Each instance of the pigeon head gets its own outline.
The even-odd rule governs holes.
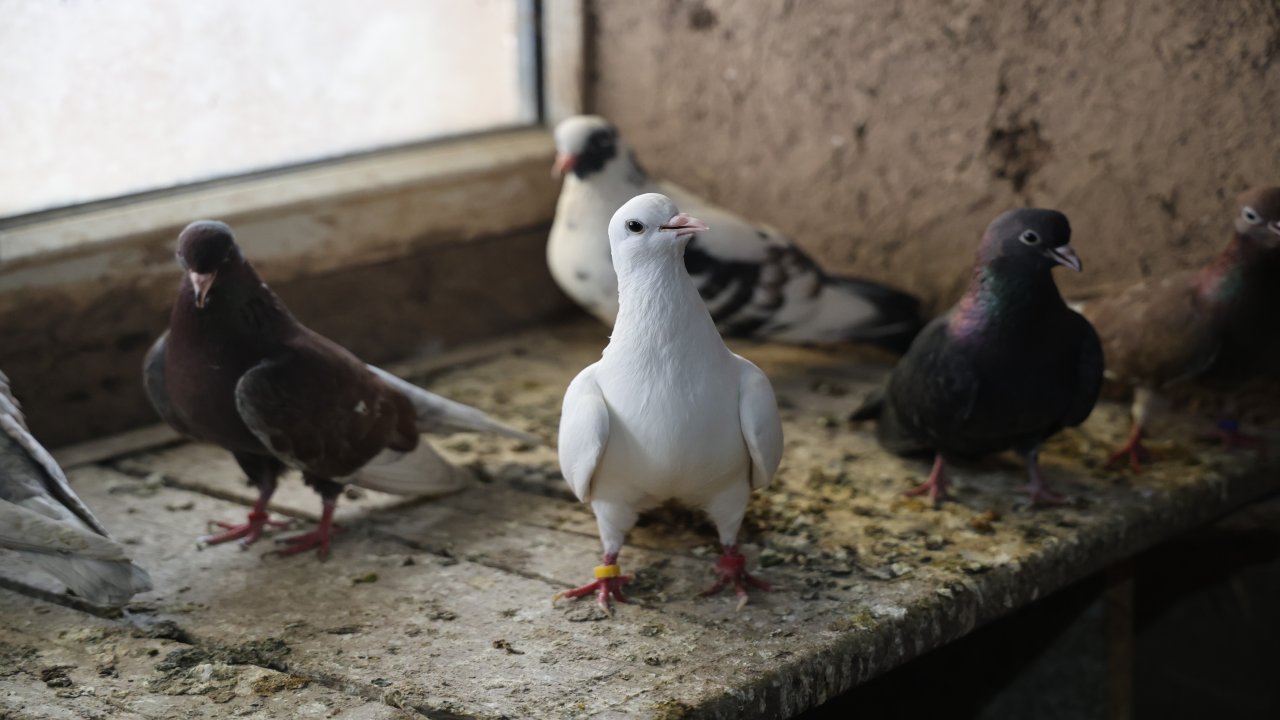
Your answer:
[[[1235,221],[1235,228],[1238,236],[1249,240],[1265,248],[1280,248],[1280,187],[1249,189],[1237,198],[1238,210]]]
[[[664,195],[652,193],[635,196],[616,211],[609,224],[609,238],[614,257],[628,257],[655,252],[667,252],[674,248],[682,251],[688,240],[695,233],[710,229],[702,221],[680,212],[674,203]]]
[[[241,256],[229,226],[219,221],[200,220],[191,223],[179,234],[176,254],[178,263],[190,279],[194,290],[196,308],[204,308],[211,290],[217,281],[219,272],[239,261]]]
[[[619,154],[620,144],[616,128],[602,117],[590,115],[568,117],[555,127],[554,136],[557,154],[552,170],[554,177],[560,177],[569,171],[581,180],[601,170],[607,163]]]
[[[1081,262],[1070,245],[1071,230],[1067,217],[1060,212],[1047,209],[1025,208],[1008,211],[996,218],[986,229],[979,252],[979,263],[986,265],[995,264],[1029,270],[1048,270],[1058,264],[1079,272],[1082,268]]]

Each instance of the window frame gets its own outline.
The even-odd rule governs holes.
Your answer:
[[[541,93],[531,125],[429,141],[45,211],[0,220],[0,293],[15,287],[11,274],[29,275],[35,267],[103,251],[128,252],[131,243],[152,239],[157,232],[175,232],[196,217],[216,217],[234,224],[238,218],[278,215],[282,219],[305,215],[299,208],[323,206],[328,214],[341,214],[352,204],[347,200],[381,192],[439,193],[450,188],[483,196],[533,160],[549,157],[553,150],[548,127],[566,116],[582,112],[584,105],[584,0],[520,0],[520,15],[533,14],[538,40],[521,49],[521,72],[541,77],[538,83],[525,85]],[[491,234],[528,226],[531,218],[514,215],[507,228],[495,226],[492,218],[478,218],[473,227],[459,227],[458,218],[445,217],[438,228],[415,227],[415,235],[461,230],[460,236]],[[387,251],[355,238],[342,252],[344,262],[357,261],[367,252],[369,262],[388,258]],[[303,243],[289,251],[300,259],[314,250]],[[111,276],[127,275],[123,263],[108,263]],[[333,268],[333,263],[307,263],[308,267]]]

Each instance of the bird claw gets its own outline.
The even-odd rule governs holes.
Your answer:
[[[287,547],[269,551],[263,554],[264,558],[269,556],[288,557],[313,549],[317,549],[317,556],[321,559],[327,559],[330,553],[330,544],[332,536],[343,531],[341,527],[334,525],[327,527],[323,525],[309,532],[285,538],[277,538],[275,543],[289,545]]]
[[[904,496],[909,497],[916,497],[927,494],[933,503],[934,507],[938,508],[946,501],[954,500],[954,496],[950,492],[946,482],[937,482],[930,480],[904,492]]]
[[[622,593],[622,586],[633,579],[632,576],[618,575],[619,576],[598,578],[585,585],[575,588],[558,592],[552,597],[553,608],[559,600],[565,598],[576,599],[595,592],[597,605],[609,615],[613,616],[613,610],[610,602],[611,598],[622,603],[630,603],[629,599]]]
[[[291,524],[287,521],[279,521],[271,520],[266,512],[251,511],[248,515],[248,523],[235,523],[224,521],[209,521],[208,526],[221,528],[223,532],[197,537],[197,543],[201,546],[206,546],[219,544],[239,539],[242,548],[246,548],[256,542],[263,535],[266,528],[285,528]]]
[[[1028,496],[1026,507],[1032,509],[1039,507],[1052,507],[1070,505],[1073,501],[1070,497],[1055,492],[1042,485],[1029,484],[1019,489]]]
[[[1131,469],[1135,474],[1141,473],[1143,464],[1152,462],[1150,453],[1138,439],[1127,443],[1110,455],[1105,463],[1105,467],[1110,468],[1115,466],[1127,458]]]
[[[753,576],[746,571],[746,558],[732,546],[726,548],[713,568],[718,577],[711,587],[701,593],[700,596],[705,597],[716,595],[732,583],[738,600],[736,610],[741,611],[748,602],[748,587],[754,588],[767,592],[773,589],[769,583]]]
[[[1245,433],[1240,430],[1237,422],[1231,421],[1223,421],[1212,431],[1205,436],[1208,440],[1215,440],[1221,443],[1222,447],[1229,450],[1238,449],[1252,449],[1257,451],[1261,456],[1266,457],[1268,450],[1267,438],[1261,436]]]

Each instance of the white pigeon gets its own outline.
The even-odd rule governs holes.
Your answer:
[[[629,530],[634,526],[639,512],[671,499],[706,510],[718,529],[723,552],[715,568],[719,576],[708,595],[733,583],[741,605],[746,603],[746,585],[768,589],[767,585],[748,574],[735,540],[752,490],[769,485],[779,465],[783,446],[781,425],[771,385],[761,369],[726,348],[682,261],[690,236],[709,230],[703,222],[680,212],[672,201],[661,194],[643,194],[632,199],[615,212],[607,230],[618,272],[620,309],[610,340],[600,360],[581,371],[566,390],[559,433],[559,457],[563,475],[579,499],[592,505],[605,553],[594,582],[555,596],[576,598],[596,591],[598,603],[608,611],[610,596],[625,602],[617,558]]]
[[[850,341],[870,342],[903,352],[920,327],[919,300],[903,292],[868,281],[828,275],[794,243],[774,229],[752,223],[681,188],[649,178],[611,124],[597,116],[575,116],[562,121],[555,129],[557,158],[552,172],[565,177],[547,247],[548,264],[553,278],[568,296],[607,324],[613,324],[618,312],[618,286],[605,229],[615,209],[638,193],[659,192],[672,198],[680,208],[706,221],[712,228],[690,241],[684,263],[720,332],[726,336],[797,343]]]
[[[18,551],[37,566],[56,577],[79,596],[95,604],[113,606],[124,605],[133,595],[152,589],[151,580],[145,571],[131,563],[121,546],[110,539],[103,527],[73,491],[60,467],[47,451],[30,433],[16,398],[11,394],[7,377],[0,372],[0,547]]]

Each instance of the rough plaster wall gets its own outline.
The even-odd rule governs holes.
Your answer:
[[[618,124],[648,168],[751,216],[784,229],[831,268],[892,281],[925,297],[936,309],[953,300],[964,285],[976,240],[992,216],[1024,203],[1056,207],[1071,217],[1085,274],[1058,273],[1069,294],[1196,265],[1225,240],[1235,193],[1253,184],[1280,184],[1280,5],[1272,0],[951,0],[751,0],[594,0],[590,4],[592,77],[589,105]]]

